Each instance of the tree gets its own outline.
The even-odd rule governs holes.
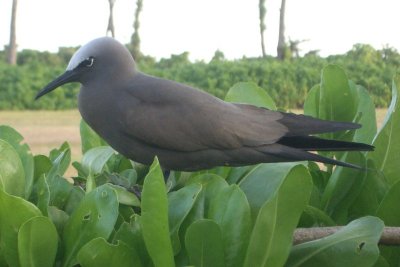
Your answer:
[[[15,65],[17,61],[17,53],[16,34],[16,25],[17,5],[18,0],[13,0],[12,7],[11,23],[10,28],[10,40],[8,48],[8,53],[7,62],[11,65]]]
[[[285,39],[285,10],[286,0],[281,0],[280,16],[279,29],[279,34],[277,50],[277,57],[282,60],[285,59],[286,49],[287,49]]]
[[[130,50],[133,55],[133,57],[137,60],[139,59],[141,55],[140,46],[140,42],[139,29],[140,25],[139,18],[140,12],[142,11],[143,1],[141,0],[137,0],[133,27],[134,27],[134,33],[132,34],[130,46]]]
[[[266,57],[265,47],[264,38],[264,32],[266,28],[264,20],[265,18],[266,11],[265,4],[265,0],[259,0],[259,15],[260,25],[259,23],[260,31],[261,42],[262,56],[265,57]]]
[[[109,32],[111,32],[111,35],[114,39],[115,35],[115,30],[113,16],[113,8],[116,0],[109,0],[109,7],[110,11],[108,24],[106,32],[106,36],[108,33]]]

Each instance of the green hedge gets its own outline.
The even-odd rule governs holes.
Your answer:
[[[186,83],[207,91],[222,98],[233,84],[244,81],[253,81],[268,92],[281,108],[301,108],[308,90],[320,81],[320,69],[331,62],[340,65],[347,71],[348,75],[354,82],[367,88],[377,107],[386,107],[390,99],[390,84],[394,75],[400,68],[400,54],[392,48],[387,48],[376,50],[370,46],[358,44],[345,54],[324,58],[312,53],[307,54],[303,57],[280,61],[272,57],[264,58],[244,58],[232,61],[224,59],[223,54],[217,50],[215,58],[208,63],[201,61],[194,62],[189,61],[187,52],[157,61],[150,57],[144,57],[138,64],[141,70],[150,74]],[[41,52],[29,50],[24,50],[19,53],[17,66],[10,66],[4,63],[4,52],[0,52],[0,109],[68,109],[77,107],[76,96],[79,84],[67,85],[67,89],[54,91],[46,97],[37,102],[33,100],[35,93],[63,71],[76,48],[60,48],[58,53]]]

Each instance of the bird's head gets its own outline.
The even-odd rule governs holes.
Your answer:
[[[64,84],[72,82],[78,82],[84,84],[96,82],[101,82],[104,80],[113,80],[117,81],[130,76],[133,75],[136,70],[135,63],[129,51],[120,43],[114,39],[109,37],[103,37],[91,41],[77,50],[70,60],[65,72],[47,85],[36,95],[35,100]]]

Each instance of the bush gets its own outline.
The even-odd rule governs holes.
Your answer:
[[[141,71],[157,76],[182,82],[204,90],[221,98],[226,94],[232,84],[245,81],[253,82],[263,88],[275,99],[278,106],[282,108],[302,108],[308,89],[318,82],[320,78],[319,69],[328,64],[333,63],[338,64],[348,70],[349,76],[356,83],[361,85],[367,89],[377,107],[387,107],[390,100],[390,84],[393,77],[400,67],[400,54],[392,48],[385,48],[381,50],[374,50],[370,45],[354,45],[352,50],[345,54],[323,58],[311,53],[303,57],[280,61],[271,57],[263,58],[244,58],[237,60],[229,61],[219,54],[208,63],[201,61],[193,63],[189,61],[187,52],[157,61],[150,57],[143,57],[138,64]],[[69,60],[76,48],[61,48],[57,54],[29,50],[25,50],[19,53],[18,63],[16,67],[0,63],[0,109],[67,109],[76,108],[76,95],[78,91],[79,84],[66,85],[63,90],[57,90],[49,95],[45,100],[37,102],[33,100],[34,95],[50,81],[62,73]]]
[[[72,164],[79,172],[72,185],[62,177],[70,163],[71,156],[68,144],[52,150],[48,156],[31,154],[26,144],[21,144],[22,138],[15,130],[6,126],[0,126],[0,266],[7,266],[122,266],[356,266],[395,266],[400,258],[397,248],[377,246],[384,224],[392,226],[400,226],[400,211],[397,207],[400,190],[399,164],[397,155],[400,144],[397,133],[400,127],[398,97],[399,79],[393,82],[393,99],[382,129],[377,133],[374,106],[366,90],[348,80],[342,69],[329,64],[322,72],[323,83],[313,87],[306,99],[305,112],[321,118],[360,122],[364,127],[354,132],[328,134],[332,138],[373,144],[376,148],[375,152],[331,152],[330,156],[361,166],[364,170],[328,166],[324,168],[311,162],[264,164],[234,168],[222,167],[193,173],[171,172],[166,184],[157,157],[149,168],[132,162],[118,154],[108,146],[82,121],[81,128],[83,159]],[[241,83],[228,92],[229,100],[272,107],[276,105],[267,94],[259,99],[261,89],[253,84]],[[296,227],[346,225],[338,232],[325,238],[296,245],[292,245],[292,235]],[[327,96],[320,100],[319,94]],[[136,197],[141,190],[141,198]]]

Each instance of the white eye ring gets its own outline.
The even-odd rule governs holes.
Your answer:
[[[91,67],[94,63],[94,58],[92,57],[85,59],[90,61],[90,63],[85,66],[87,67]]]

